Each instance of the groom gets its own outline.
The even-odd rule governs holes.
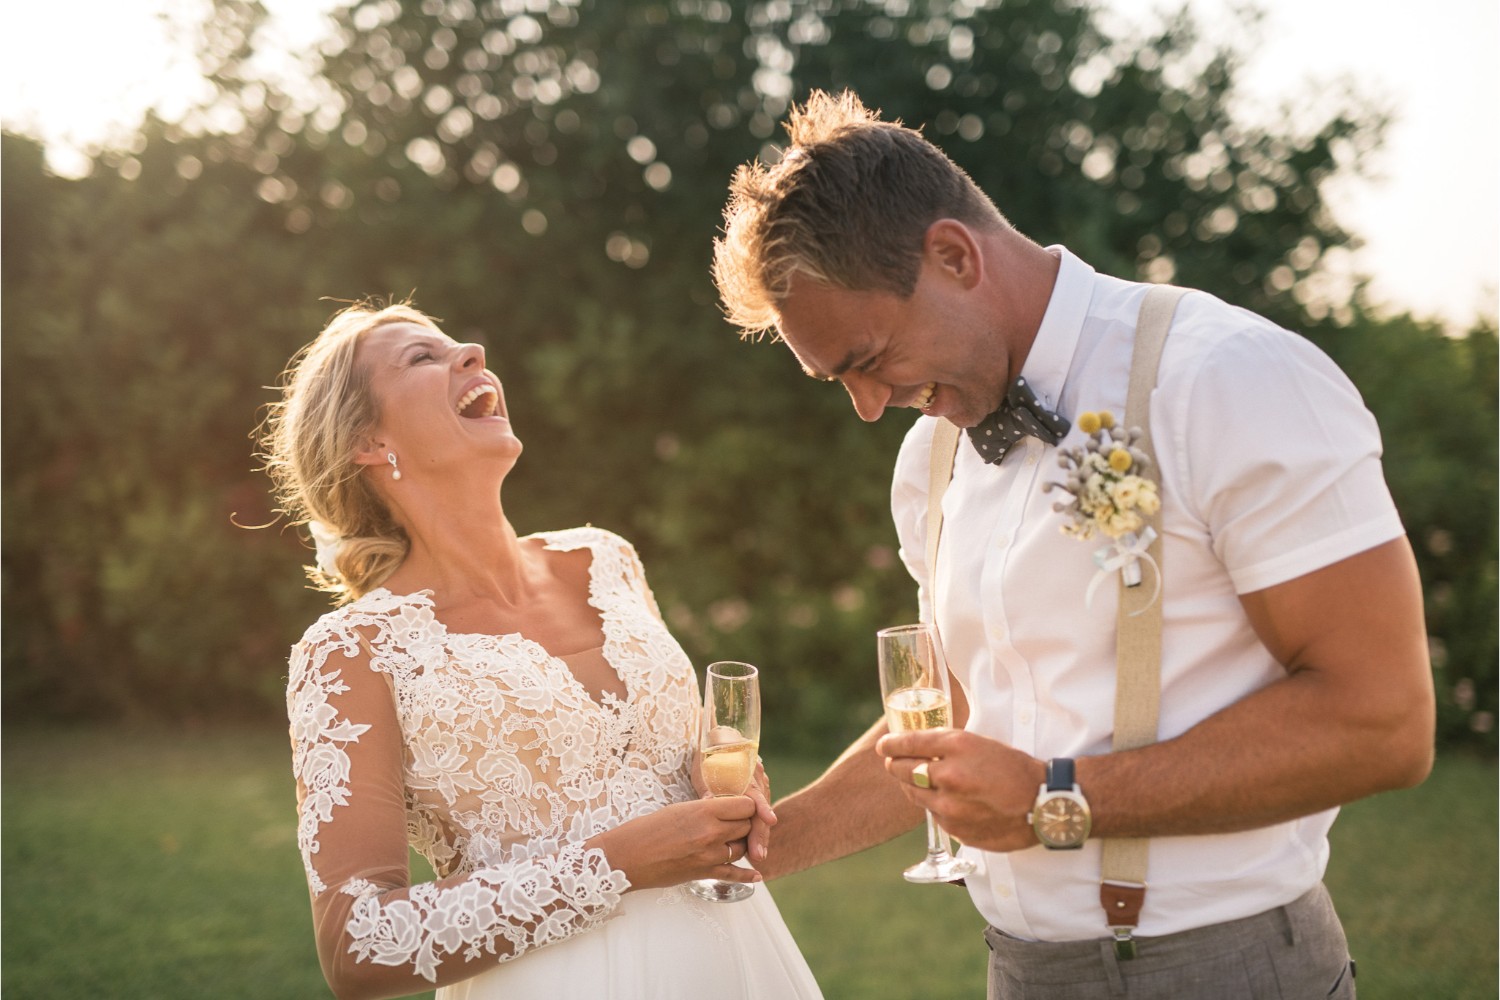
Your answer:
[[[1382,476],[1378,430],[1349,381],[1307,341],[1198,291],[1177,304],[1148,410],[1162,520],[1160,742],[1115,753],[1116,604],[1113,581],[1086,604],[1096,546],[1060,530],[1071,520],[1047,485],[1067,478],[1058,449],[1076,450],[1096,423],[1123,416],[1137,315],[1148,287],[1099,274],[1062,246],[1041,248],[1016,231],[968,177],[917,132],[880,120],[852,95],[815,94],[789,119],[790,147],[776,166],[744,165],[734,176],[713,272],[729,318],[747,334],[774,330],[809,376],[842,382],[862,420],[876,421],[889,406],[921,410],[897,458],[891,502],[904,560],[918,584],[922,618],[938,623],[955,679],[955,729],[889,735],[878,723],[812,785],[782,801],[768,875],[784,874],[858,851],[912,827],[927,807],[979,866],[966,885],[989,926],[990,996],[1261,996],[1270,982],[1286,996],[1353,996],[1353,964],[1323,882],[1330,827],[1341,803],[1423,781],[1431,765],[1434,709],[1420,591],[1412,554]],[[1148,837],[1145,886],[1134,921],[1101,909],[1101,841]],[[940,418],[967,430],[957,443],[935,567],[926,552],[932,443]]]

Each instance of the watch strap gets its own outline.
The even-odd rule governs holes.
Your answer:
[[[1073,758],[1053,758],[1048,761],[1046,771],[1046,791],[1051,792],[1073,790],[1076,784],[1075,777],[1075,766]]]

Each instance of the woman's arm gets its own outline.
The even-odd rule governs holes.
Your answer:
[[[293,653],[288,701],[298,801],[298,838],[309,884],[319,959],[332,990],[340,997],[396,997],[467,978],[532,948],[590,928],[616,907],[629,881],[597,845],[573,844],[535,857],[419,885],[411,885],[408,866],[401,730],[387,679],[373,668],[353,632],[299,645]]]

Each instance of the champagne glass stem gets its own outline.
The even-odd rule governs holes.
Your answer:
[[[926,814],[927,832],[927,851],[929,860],[935,864],[946,863],[950,858],[949,841],[947,835],[941,828],[929,810]]]

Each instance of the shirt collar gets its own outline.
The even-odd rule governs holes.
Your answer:
[[[1050,408],[1057,408],[1093,295],[1095,271],[1092,267],[1061,245],[1046,247],[1046,251],[1059,257],[1060,265],[1050,299],[1021,373],[1041,401]],[[1071,420],[1074,415],[1062,414]]]

